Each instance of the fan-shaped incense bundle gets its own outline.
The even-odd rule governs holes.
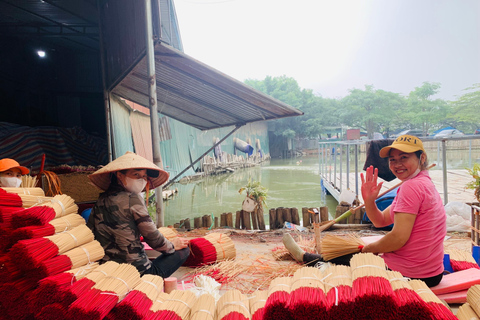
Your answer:
[[[86,224],[85,220],[80,214],[75,213],[62,217],[56,218],[52,220],[48,223],[44,225],[38,226],[29,226],[20,228],[13,230],[10,234],[10,239],[15,243],[21,240],[37,238],[51,236],[57,233],[68,231],[78,226]]]
[[[10,193],[14,193],[20,195],[29,195],[37,197],[45,197],[45,194],[42,188],[34,187],[24,187],[20,188],[1,188],[5,191]]]
[[[469,303],[464,303],[463,305],[459,307],[457,312],[456,315],[458,319],[459,320],[478,320],[480,319],[473,309],[471,307]]]
[[[337,236],[330,234],[328,234],[322,237],[321,244],[321,254],[324,260],[328,261],[335,258],[346,255],[360,252],[365,245],[365,244],[360,238],[353,234],[347,234],[344,236]]]
[[[24,188],[33,188],[36,186],[37,182],[37,176],[32,176],[27,174],[22,176],[22,181],[21,186]],[[42,190],[43,192],[43,189]]]
[[[217,320],[250,320],[250,314],[249,301],[246,296],[236,289],[231,289],[233,290],[229,290],[222,295],[218,301],[217,306]]]
[[[466,251],[455,249],[451,248],[453,249],[449,249],[445,252],[450,255],[450,260],[451,266],[454,272],[468,269],[473,268],[475,268],[480,269],[479,265],[476,262],[471,253],[470,253]]]
[[[474,310],[477,315],[480,315],[480,285],[474,285],[468,289],[467,294],[467,301],[472,309]]]
[[[250,313],[252,316],[252,320],[262,320],[264,317],[264,309],[268,296],[268,291],[266,290],[258,290],[251,294],[250,299]]]
[[[387,275],[390,282],[394,293],[394,299],[397,311],[397,319],[411,320],[420,319],[428,319],[431,314],[428,307],[421,297],[412,289],[407,278],[403,277],[400,272],[392,271],[387,271]]]
[[[26,277],[24,277],[9,283],[5,283],[0,286],[0,307],[2,311],[2,316],[4,316],[4,319],[26,319],[29,315],[29,310],[26,306],[28,300],[27,297],[37,284]]]
[[[371,253],[358,253],[352,257],[350,261],[352,276],[352,292],[355,299],[355,309],[358,316],[363,319],[388,319],[395,318],[395,303],[393,297],[393,292],[392,287],[387,277],[386,268],[384,260],[380,257]]]
[[[450,309],[445,306],[441,301],[422,280],[410,280],[409,283],[412,288],[426,303],[432,315],[430,319],[441,320],[452,320],[457,319]]]
[[[323,276],[321,271],[319,269],[312,267],[303,267],[294,273],[291,284],[291,290],[289,298],[288,307],[293,318],[299,320],[311,319],[311,315],[314,314],[317,319],[327,319],[327,312],[325,290],[322,280]]]
[[[34,225],[42,225],[48,223],[54,219],[78,212],[78,207],[72,198],[67,195],[56,195],[56,196],[34,207],[16,213],[12,218],[12,226],[17,228]],[[50,210],[40,210],[36,208],[50,208]]]
[[[264,309],[264,320],[286,320],[293,319],[288,308],[289,295],[290,295],[292,277],[278,277],[271,281],[268,292],[268,297]]]
[[[123,319],[128,320],[144,319],[156,298],[163,290],[164,280],[159,276],[147,274],[142,276],[138,285],[129,292],[125,298],[112,309],[105,319],[110,320],[119,320]]]
[[[191,311],[190,320],[215,320],[215,309],[216,305],[215,303],[215,299],[212,295],[208,293],[204,293],[197,298],[192,307]]]
[[[190,248],[191,252],[187,260],[183,265],[186,266],[196,267],[235,258],[236,256],[236,250],[233,242],[230,237],[222,233],[210,233],[204,237],[190,240]]]
[[[73,268],[77,268],[97,261],[104,257],[105,253],[103,248],[98,241],[95,240],[75,248],[53,258],[41,262],[36,270],[40,279],[63,272],[67,271]]]
[[[85,225],[81,225],[70,230],[55,235],[42,238],[29,239],[20,241],[11,248],[9,253],[13,260],[26,262],[22,265],[21,269],[25,270],[29,270],[37,267],[41,262],[54,257],[59,254],[62,254],[74,248],[93,241],[94,237],[93,232]]]
[[[178,233],[175,229],[167,227],[161,227],[157,229],[161,234],[169,240],[171,240],[177,237],[178,237]]]
[[[98,319],[98,320],[102,319],[114,308],[118,301],[122,300],[127,294],[131,290],[140,282],[140,275],[137,269],[132,264],[120,264],[118,268],[110,275],[104,278],[94,285],[91,290],[81,296],[70,305],[67,318],[75,320],[91,319],[93,320]]]
[[[352,279],[350,267],[342,265],[332,265],[324,271],[324,282],[326,294],[326,299],[327,311],[331,319],[353,319],[355,314],[354,311],[354,298],[352,292]]]
[[[196,299],[194,292],[188,291],[174,290],[165,301],[161,304],[159,309],[151,314],[147,319],[150,320],[184,320],[189,319],[190,312],[193,305]]]

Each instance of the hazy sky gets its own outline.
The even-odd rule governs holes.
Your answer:
[[[301,88],[312,89],[315,94],[330,98],[347,96],[349,89],[358,88],[363,89],[367,83],[378,89],[407,94],[425,81],[440,82],[442,86],[437,97],[450,100],[464,93],[463,89],[480,82],[480,0],[264,0],[174,0],[185,53],[202,62],[238,80],[252,79],[263,80],[267,75],[292,77],[298,82]]]

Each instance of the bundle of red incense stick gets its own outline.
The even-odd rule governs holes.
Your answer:
[[[290,313],[295,320],[306,320],[311,319],[311,315],[315,314],[316,319],[327,319],[327,311],[325,291],[322,272],[318,269],[313,267],[303,267],[295,272],[292,279],[291,290],[289,297],[288,306]]]
[[[162,303],[155,303],[152,307],[152,311],[149,316],[144,319],[148,320],[188,320],[191,312],[192,307],[196,299],[196,297],[194,293],[190,291],[174,290],[168,296]]]
[[[291,290],[291,277],[279,277],[271,281],[268,291],[268,297],[264,309],[264,320],[288,320],[293,319],[288,308],[289,297]]]
[[[472,268],[480,269],[479,265],[478,265],[470,252],[452,248],[447,249],[449,250],[445,250],[445,253],[449,254],[450,258],[450,263],[453,270],[455,272]]]
[[[442,320],[455,320],[457,319],[450,309],[448,309],[423,281],[419,280],[410,280],[409,283],[412,288],[426,303],[430,312],[432,313],[431,319]]]
[[[324,271],[324,281],[326,293],[326,299],[327,311],[331,320],[353,319],[355,315],[354,302],[354,298],[352,292],[352,276],[350,267],[342,265],[332,265]]]
[[[184,264],[184,266],[196,267],[206,265],[225,260],[236,258],[236,250],[233,242],[230,237],[222,233],[211,233],[203,237],[190,240],[190,250],[191,252],[187,260]]]
[[[251,318],[250,314],[249,299],[243,294],[237,290],[233,289],[229,290],[222,295],[218,301],[217,306],[217,320],[250,320]]]
[[[250,313],[252,316],[252,320],[262,320],[264,317],[264,309],[268,296],[268,291],[264,290],[258,290],[251,294],[250,299]]]

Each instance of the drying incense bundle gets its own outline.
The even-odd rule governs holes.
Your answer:
[[[52,198],[50,197],[30,195],[21,193],[20,194],[13,192],[8,192],[1,188],[0,189],[0,206],[19,207],[28,208],[45,201]],[[11,188],[14,189],[22,189],[20,188]]]
[[[288,320],[293,319],[291,315],[287,305],[291,289],[291,277],[279,277],[271,281],[268,292],[268,297],[264,309],[264,320]]]
[[[177,237],[178,237],[178,232],[172,228],[166,227],[161,227],[157,229],[161,234],[169,240],[171,240]]]
[[[192,307],[191,311],[190,320],[215,320],[215,312],[216,306],[215,299],[212,295],[208,293],[204,293],[197,298]]]
[[[68,231],[62,232],[53,236],[23,240],[20,241],[11,248],[9,254],[13,261],[24,261],[25,263],[21,264],[21,270],[30,270],[38,267],[41,262],[54,257],[59,254],[62,254],[72,249],[90,242],[94,240],[93,232],[85,225],[80,225]]]
[[[291,284],[291,290],[289,298],[288,307],[293,318],[297,320],[301,320],[310,319],[312,314],[315,314],[316,319],[327,319],[327,312],[325,291],[322,272],[318,269],[313,267],[303,267],[294,273]]]
[[[142,276],[138,285],[129,292],[125,298],[112,309],[105,319],[110,320],[119,320],[123,319],[128,320],[139,320],[144,319],[157,297],[163,290],[164,280],[159,276],[147,274]]]
[[[184,264],[184,266],[197,267],[235,258],[236,256],[236,250],[233,241],[226,235],[222,233],[211,233],[203,237],[190,240],[190,250],[191,252],[188,258]]]
[[[0,258],[0,284],[9,282],[14,281],[20,279],[23,275],[23,274],[15,262],[12,262],[9,255],[2,255]]]
[[[54,219],[78,212],[78,207],[72,198],[67,195],[56,195],[56,196],[45,201],[31,208],[17,212],[12,218],[12,226],[17,228],[34,225],[43,225],[48,223]],[[49,210],[40,210],[42,209],[51,209]]]
[[[479,265],[476,262],[471,253],[462,250],[454,249],[449,249],[444,252],[450,255],[450,260],[451,266],[454,272],[455,272],[472,268],[480,269]]]
[[[431,313],[431,320],[453,320],[457,319],[450,309],[445,306],[441,301],[422,280],[410,280],[409,283],[412,288],[426,303]]]
[[[4,206],[0,205],[0,222],[2,227],[10,227],[11,225],[11,218],[14,213],[24,209],[22,207],[6,206]]]
[[[394,299],[397,311],[397,319],[411,320],[420,319],[429,319],[431,314],[428,307],[421,297],[413,290],[409,283],[408,278],[405,278],[400,272],[392,271],[387,271],[387,275],[390,282],[394,293]]]
[[[28,300],[29,294],[35,287],[37,284],[26,277],[24,277],[9,283],[5,283],[0,286],[0,308],[5,319],[26,319],[29,315],[29,310],[26,306]]]
[[[365,244],[360,238],[353,234],[347,234],[344,236],[337,236],[330,234],[328,234],[322,237],[321,244],[321,254],[324,260],[328,261],[335,258],[346,255],[360,252],[365,245]]]
[[[330,319],[353,319],[355,314],[354,307],[354,298],[352,292],[352,276],[350,267],[342,265],[332,265],[324,271],[324,281],[326,296],[327,311],[329,315]]]
[[[250,299],[250,313],[252,316],[252,320],[262,320],[264,317],[264,309],[268,296],[268,291],[264,290],[258,290],[251,294]]]
[[[62,217],[56,218],[44,225],[38,226],[29,226],[16,229],[11,232],[9,238],[10,236],[11,241],[15,243],[21,240],[37,238],[51,236],[57,233],[68,231],[78,226],[86,224],[85,220],[80,214],[75,213]]]
[[[472,309],[474,310],[477,315],[480,315],[480,285],[475,285],[471,287],[470,287],[467,292],[467,301]]]
[[[352,257],[350,261],[352,276],[352,292],[355,299],[355,309],[358,316],[362,319],[395,319],[395,305],[392,287],[387,275],[384,260],[380,257],[371,253],[358,253]]]
[[[471,307],[469,303],[464,303],[463,305],[459,307],[457,312],[456,315],[458,319],[459,320],[478,320],[480,319],[476,313]]]
[[[116,304],[124,298],[130,290],[136,286],[140,280],[140,275],[136,267],[130,264],[120,264],[112,274],[104,278],[94,285],[91,290],[81,296],[70,305],[67,318],[75,320],[81,320],[85,319],[98,320],[102,319],[114,308]]]
[[[191,309],[193,305],[196,300],[196,297],[194,293],[190,291],[174,290],[163,303],[160,304],[160,308],[149,316],[146,320],[185,320],[189,319]]]
[[[103,248],[98,241],[95,240],[75,248],[53,258],[40,262],[38,267],[35,269],[40,279],[73,269],[74,268],[78,268],[97,261],[104,257],[105,253]]]
[[[35,187],[37,183],[37,176],[32,176],[27,174],[22,176],[22,181],[21,186],[24,188],[35,188]],[[43,189],[42,190],[43,192]]]
[[[24,187],[20,188],[1,188],[5,191],[10,193],[14,193],[20,195],[29,195],[39,197],[45,197],[45,194],[42,188],[32,187]]]
[[[150,316],[155,312],[161,309],[162,306],[165,301],[170,298],[170,294],[164,292],[160,292],[160,293],[154,301],[150,309]],[[147,316],[146,318],[148,318]]]
[[[29,302],[29,307],[32,313],[38,313],[45,306],[61,300],[58,300],[58,297],[61,297],[62,292],[71,286],[77,281],[81,279],[98,267],[98,263],[94,263],[78,268],[74,269],[52,276],[43,279],[38,282],[38,287],[34,290],[31,298]]]
[[[250,314],[249,301],[246,296],[239,291],[235,289],[229,290],[222,295],[218,301],[217,306],[217,320],[250,320]]]

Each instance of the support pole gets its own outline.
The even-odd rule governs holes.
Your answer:
[[[160,142],[158,120],[157,98],[156,85],[155,61],[154,48],[154,40],[152,21],[152,11],[151,0],[145,0],[145,20],[146,48],[147,70],[147,79],[149,97],[150,119],[152,140],[153,162],[158,166],[163,169],[163,165],[160,150]],[[157,227],[164,227],[164,214],[163,207],[162,186],[156,188],[155,192],[156,204],[156,217]]]

